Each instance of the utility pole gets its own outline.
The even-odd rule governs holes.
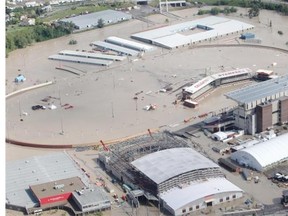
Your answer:
[[[22,116],[21,107],[20,100],[18,101],[19,105],[19,115],[20,121],[23,121]]]
[[[112,118],[114,118],[114,111],[113,102],[111,102],[111,108],[112,114]]]
[[[60,109],[59,107],[60,111],[60,118],[61,130],[60,135],[64,135],[63,123],[62,114],[62,103],[60,91],[59,84],[58,85],[58,89],[59,99]]]

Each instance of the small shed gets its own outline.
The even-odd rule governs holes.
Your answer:
[[[254,39],[255,38],[255,34],[251,33],[243,33],[242,35],[241,33],[240,39],[246,40],[249,39]]]
[[[19,74],[15,79],[15,81],[16,83],[23,82],[26,80],[25,76],[21,74]]]
[[[241,168],[233,163],[230,159],[226,158],[219,158],[218,160],[218,164],[223,166],[225,168],[232,172],[237,172],[238,174],[241,170]]]
[[[245,180],[247,181],[251,181],[252,180],[252,176],[250,170],[246,169],[242,169],[242,174]]]
[[[212,134],[211,138],[215,140],[220,141],[226,139],[228,137],[226,133],[221,131],[217,132],[213,134]]]

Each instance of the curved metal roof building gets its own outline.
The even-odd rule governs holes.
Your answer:
[[[152,153],[144,156],[132,162],[132,165],[135,167],[157,184],[159,184],[181,174],[196,170],[214,168],[219,168],[219,166],[199,153],[194,150],[190,148],[171,148],[173,149],[168,149]]]
[[[288,137],[288,133],[283,135],[282,135],[272,139],[255,145],[245,149],[240,150],[236,152],[231,155],[231,159],[235,160],[236,161],[240,164],[253,168],[259,171],[263,171],[266,168],[284,160],[288,160],[288,146],[287,141]]]
[[[131,162],[133,166],[156,184],[157,184],[157,196],[160,198],[164,208],[168,210],[173,215],[183,215],[186,213],[191,213],[196,210],[205,208],[242,197],[243,193],[241,189],[230,182],[225,178],[219,166],[193,149],[184,147],[180,148],[173,148],[155,152],[144,156]]]

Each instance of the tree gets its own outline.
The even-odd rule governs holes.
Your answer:
[[[104,21],[101,17],[100,19],[98,19],[97,27],[99,28],[103,28],[104,26]]]
[[[14,43],[17,48],[25,48],[28,44],[27,40],[26,38],[21,36],[18,34],[16,35],[15,35],[14,39]]]
[[[210,12],[211,14],[212,15],[216,15],[220,13],[218,12],[222,11],[218,8],[216,7],[213,7]]]
[[[248,14],[249,18],[251,19],[251,18],[259,16],[260,10],[260,9],[257,5],[253,5],[252,8],[249,9]]]
[[[9,8],[7,6],[5,9],[5,13],[8,15],[13,11]]]
[[[261,0],[253,0],[251,3],[251,7],[248,12],[249,19],[250,18],[251,18],[259,16],[260,10],[262,6]]]
[[[77,40],[71,39],[68,44],[70,45],[74,45],[77,44]]]

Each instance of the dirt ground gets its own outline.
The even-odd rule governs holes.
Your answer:
[[[6,100],[6,137],[27,142],[46,144],[84,144],[97,142],[101,140],[107,141],[146,132],[148,128],[152,129],[156,128],[173,130],[186,126],[184,120],[204,113],[221,111],[237,104],[231,100],[225,98],[225,93],[249,84],[245,83],[220,88],[206,96],[200,103],[199,109],[191,109],[172,104],[181,90],[171,93],[160,93],[159,90],[168,84],[172,84],[174,90],[187,83],[209,74],[221,72],[224,65],[224,70],[247,67],[255,70],[260,69],[273,69],[275,73],[282,75],[288,72],[288,55],[280,51],[252,47],[248,48],[231,47],[195,48],[183,48],[171,51],[159,48],[151,53],[145,53],[144,58],[117,63],[108,68],[97,66],[47,60],[49,56],[65,49],[76,50],[91,50],[89,43],[98,40],[103,40],[109,36],[116,36],[128,39],[131,34],[151,28],[164,25],[167,17],[160,15],[153,15],[148,18],[157,24],[153,25],[135,20],[104,28],[76,34],[36,44],[24,49],[12,52],[6,60],[6,94],[17,90],[48,81],[56,81],[56,84],[45,87],[12,97]],[[283,24],[288,22],[288,18],[269,11],[261,11],[259,18],[251,19],[244,15],[248,12],[244,9],[240,9],[237,13],[228,17],[255,25],[253,32],[262,41],[262,45],[272,46],[288,50],[287,43],[288,25]],[[58,150],[29,148],[6,144],[6,161],[22,159],[35,155],[51,153]],[[40,100],[48,96],[54,97],[52,102],[57,106],[57,110],[44,110],[32,111],[31,106],[37,104],[47,105]],[[79,76],[54,69],[61,64],[71,66],[87,71],[86,75]],[[198,9],[187,9],[173,12],[186,20],[199,19],[195,15]],[[239,35],[234,35],[219,41],[214,41],[215,45],[244,43],[238,40]],[[24,83],[17,85],[12,81],[21,72],[28,78]],[[155,111],[144,111],[143,107],[150,104],[156,104],[157,108]],[[268,199],[262,200],[271,204],[272,199],[279,195],[273,190]],[[73,38],[78,41],[77,45],[68,45],[69,40]],[[60,107],[64,104],[73,105],[72,109],[64,109]],[[76,154],[84,159],[87,152],[80,152]],[[140,91],[137,102],[133,99],[135,93]],[[255,197],[261,198],[260,185]],[[168,18],[170,23],[177,23],[181,21]],[[229,176],[228,180],[237,181],[235,177]],[[283,36],[278,35],[277,30],[284,32]],[[94,166],[93,161],[88,159],[90,166]],[[268,27],[271,19],[273,27]],[[246,190],[252,191],[253,185]],[[274,61],[278,64],[272,68]],[[24,117],[23,112],[29,114]],[[203,120],[198,118],[194,121]]]
[[[134,20],[105,28],[72,35],[58,39],[36,44],[23,50],[18,50],[11,53],[6,61],[7,68],[6,73],[6,89],[7,93],[40,83],[48,81],[56,81],[56,84],[30,91],[10,98],[6,100],[6,133],[8,138],[35,143],[52,144],[77,144],[97,142],[101,139],[107,141],[144,132],[150,129],[173,125],[181,125],[184,119],[207,112],[216,111],[229,106],[235,106],[234,102],[225,98],[222,94],[209,96],[201,102],[199,109],[193,110],[187,109],[180,105],[176,106],[172,104],[182,89],[171,94],[158,92],[166,85],[171,84],[176,89],[187,83],[201,78],[206,75],[222,71],[221,66],[227,71],[236,68],[248,67],[254,70],[271,68],[274,61],[278,64],[272,69],[279,75],[287,73],[287,54],[279,51],[259,48],[220,47],[196,49],[184,48],[172,51],[159,48],[151,53],[145,53],[143,58],[114,64],[107,69],[100,66],[89,65],[48,60],[48,56],[65,49],[91,50],[89,43],[96,40],[102,40],[113,34],[127,39],[133,33],[163,25],[166,17],[162,15],[154,15],[148,18],[158,23],[150,27],[138,20]],[[239,12],[231,17],[254,24],[256,36],[262,39],[262,44],[285,48],[285,36],[280,36],[276,33],[280,26],[285,35],[288,34],[288,27],[280,24],[288,19],[270,12],[262,11],[260,18],[263,22],[259,23],[258,18],[251,20],[245,17],[240,17]],[[41,100],[48,96],[55,98],[49,103],[54,103],[58,108],[54,110],[46,110],[32,111],[30,107],[37,104],[48,105]],[[84,75],[79,76],[54,69],[60,65],[66,65],[87,71]],[[220,44],[237,44],[239,35],[234,35],[213,43]],[[174,12],[188,20],[195,18],[195,9]],[[26,82],[17,85],[12,81],[19,71],[27,77]],[[154,112],[143,111],[143,107],[150,104],[156,104],[157,108]],[[273,23],[272,30],[265,24],[268,14]],[[74,46],[68,45],[68,41],[72,38],[76,39],[79,43]],[[133,100],[136,92],[142,92],[137,101]],[[65,104],[73,105],[71,109],[60,108]],[[170,20],[170,23],[176,23],[180,20]],[[29,114],[23,117],[23,112]],[[219,100],[222,103],[214,103]]]

